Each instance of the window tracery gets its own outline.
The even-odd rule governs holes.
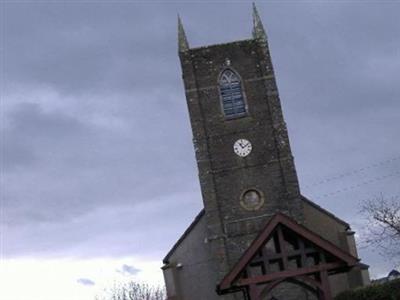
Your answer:
[[[227,69],[221,73],[219,82],[221,98],[224,115],[228,118],[233,118],[242,116],[246,115],[246,107],[240,78],[232,69]]]

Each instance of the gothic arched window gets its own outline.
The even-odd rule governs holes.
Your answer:
[[[226,69],[226,70],[222,72],[219,82],[221,97],[222,105],[225,116],[229,118],[233,118],[245,115],[246,113],[246,108],[241,82],[239,76],[235,72],[230,69]]]

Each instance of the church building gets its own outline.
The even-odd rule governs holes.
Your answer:
[[[178,41],[185,91],[193,135],[193,140],[204,207],[165,257],[162,266],[169,300],[229,300],[233,299],[270,300],[329,300],[342,291],[369,284],[368,267],[359,261],[353,232],[348,224],[301,195],[298,180],[282,110],[266,34],[259,15],[254,5],[253,10],[253,31],[250,39],[190,49],[181,21],[178,22]]]

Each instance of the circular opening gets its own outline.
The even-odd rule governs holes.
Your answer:
[[[256,210],[260,208],[263,204],[264,202],[262,195],[259,191],[254,189],[251,189],[246,191],[242,194],[241,201],[241,206],[248,210]]]

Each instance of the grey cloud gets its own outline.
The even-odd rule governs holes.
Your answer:
[[[91,286],[95,285],[95,282],[90,279],[86,278],[79,278],[78,280],[77,278],[77,283],[82,284],[80,285]]]
[[[8,4],[8,19],[10,31],[7,36],[6,52],[8,58],[12,63],[6,65],[7,79],[12,82],[16,81],[34,84],[44,84],[53,86],[65,93],[75,93],[89,90],[93,92],[116,90],[120,89],[131,90],[143,87],[149,87],[154,79],[155,72],[163,76],[164,80],[161,85],[171,84],[169,70],[179,71],[174,43],[168,43],[168,39],[175,39],[173,32],[175,28],[175,22],[168,22],[168,17],[157,10],[152,10],[153,22],[143,16],[150,12],[148,5],[140,5],[102,4],[94,5],[82,4],[66,5],[58,3],[50,6],[46,3],[33,6],[16,5]],[[165,11],[171,10],[168,6],[164,6]],[[42,42],[36,44],[37,39]]]
[[[10,257],[17,257],[21,255],[26,255],[38,257],[60,257],[64,256],[85,257],[92,257],[95,249],[95,256],[104,257],[143,255],[147,257],[160,257],[166,253],[172,244],[180,235],[193,218],[193,214],[201,210],[200,190],[196,190],[190,193],[169,194],[164,197],[146,198],[146,201],[139,204],[131,204],[107,206],[101,205],[87,213],[78,217],[75,217],[67,222],[28,222],[22,226],[8,226],[3,237],[3,255]]]
[[[4,122],[5,126],[1,128],[0,132],[4,142],[1,146],[1,150],[3,154],[1,162],[2,164],[2,170],[4,174],[15,174],[28,170],[41,170],[38,164],[43,163],[43,158],[50,160],[64,152],[71,147],[71,143],[74,141],[82,140],[89,130],[86,126],[77,119],[58,112],[50,113],[44,112],[40,106],[34,103],[18,103],[8,114],[4,113]],[[35,176],[40,175],[36,172]],[[75,138],[80,136],[80,139]]]
[[[150,124],[145,129],[146,117],[140,118],[140,112],[131,110],[132,115],[138,115],[131,123],[132,129],[127,137],[101,127],[97,127],[78,117],[73,118],[59,111],[46,113],[38,104],[24,103],[18,105],[7,117],[10,125],[4,129],[5,145],[5,181],[7,185],[6,196],[3,205],[9,213],[6,218],[10,225],[35,221],[64,221],[88,211],[101,203],[105,205],[125,204],[141,202],[150,197],[178,189],[181,180],[179,174],[195,167],[192,154],[182,154],[182,146],[191,149],[189,134],[185,142],[175,142],[174,152],[168,152],[168,137],[164,131],[159,131]],[[183,164],[175,161],[183,155],[187,157]],[[36,182],[46,182],[45,186],[38,186]],[[21,183],[26,189],[20,189]],[[18,169],[12,168],[18,165]]]
[[[34,103],[19,103],[8,116],[10,124],[9,129],[11,132],[4,134],[8,137],[12,136],[18,132],[22,133],[28,136],[32,139],[64,139],[81,130],[83,130],[84,125],[75,118],[66,115],[60,112],[47,113],[43,111],[42,107]]]
[[[118,269],[117,272],[122,274],[125,275],[135,275],[140,272],[140,269],[134,267],[129,265],[123,264],[121,267],[121,269]]]
[[[29,255],[90,256],[147,255],[137,243],[145,244],[153,256],[161,258],[202,206],[176,45],[176,12],[182,16],[189,42],[193,46],[224,42],[251,37],[251,3],[169,3],[165,4],[109,3],[54,3],[36,4],[7,2],[5,25],[5,83],[4,98],[8,108],[4,115],[6,121],[1,133],[6,143],[2,146],[4,189],[5,254],[9,256]],[[322,195],[398,170],[399,163],[386,164],[336,181],[310,188],[304,187],[309,183],[396,156],[400,153],[398,112],[400,91],[397,79],[400,72],[398,3],[350,3],[272,2],[257,5],[267,30],[282,103],[303,192],[319,204],[351,222],[357,215],[357,202],[384,190],[387,195],[399,194],[398,176],[326,197]],[[27,96],[21,101],[13,98],[20,90]],[[365,251],[366,258],[377,264],[378,258]],[[53,91],[54,95],[48,98],[47,90]]]

